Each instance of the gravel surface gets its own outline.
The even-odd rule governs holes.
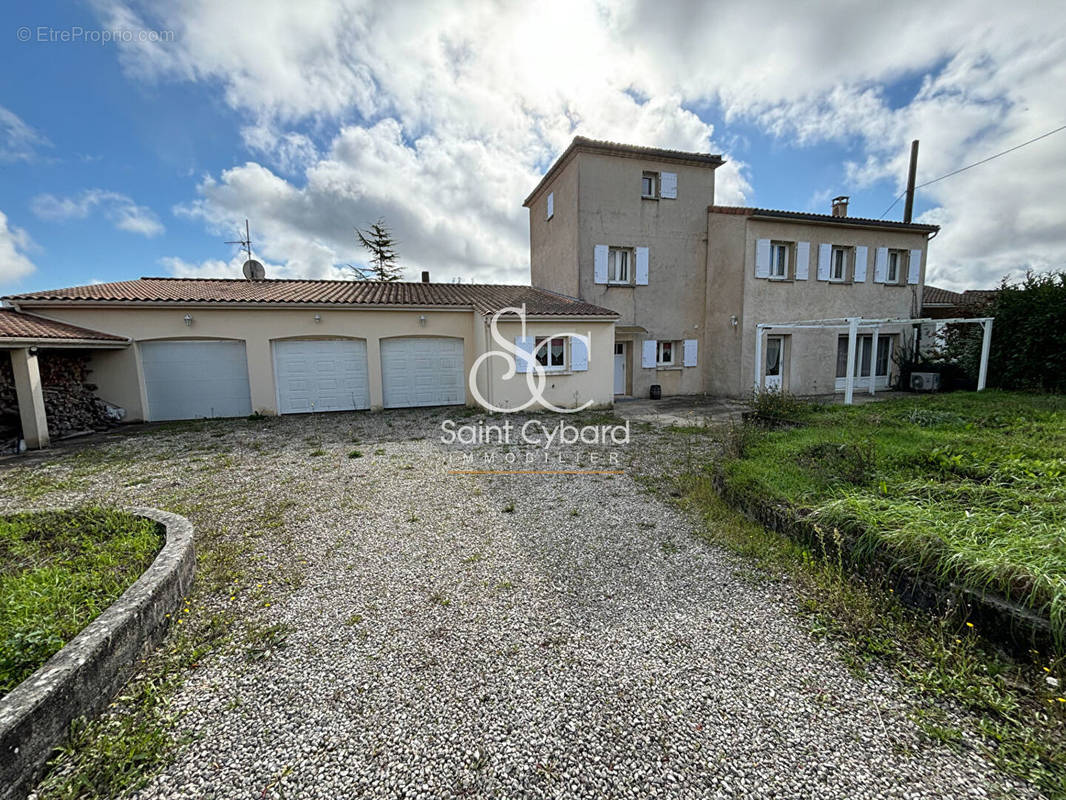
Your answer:
[[[239,542],[239,575],[217,586],[201,587],[198,601],[213,612],[229,608],[250,626],[247,637],[202,659],[173,699],[177,734],[190,737],[171,764],[136,796],[144,798],[346,797],[419,798],[647,798],[651,797],[900,798],[1038,796],[1004,778],[970,749],[959,754],[922,737],[908,717],[912,699],[886,675],[862,681],[851,676],[830,644],[811,638],[797,620],[781,587],[759,586],[739,575],[736,559],[693,536],[693,523],[629,473],[701,457],[699,437],[640,431],[623,451],[620,475],[454,475],[456,450],[439,444],[440,411],[212,423],[114,436],[79,452],[41,456],[0,472],[1,508],[24,502],[61,505],[84,501],[156,504],[192,516],[202,537],[200,561]]]

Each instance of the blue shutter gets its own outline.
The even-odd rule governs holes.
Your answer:
[[[589,356],[588,347],[584,339],[578,336],[570,336],[571,350],[571,371],[587,371]]]

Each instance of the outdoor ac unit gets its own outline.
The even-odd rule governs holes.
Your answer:
[[[924,391],[929,392],[938,391],[940,387],[940,375],[937,373],[923,372],[913,372],[910,377],[910,388],[914,391]]]

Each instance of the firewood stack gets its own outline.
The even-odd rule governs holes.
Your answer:
[[[54,438],[81,431],[105,430],[116,425],[113,416],[108,413],[108,404],[94,395],[95,385],[89,382],[88,354],[72,351],[42,351],[38,357],[49,433]],[[15,438],[20,429],[17,397],[11,363],[6,353],[0,352],[0,442]]]

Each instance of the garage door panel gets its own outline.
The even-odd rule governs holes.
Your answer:
[[[251,406],[245,342],[186,340],[179,341],[143,342],[139,344],[148,404],[148,418],[155,421],[218,417],[248,416],[251,412]]]
[[[381,340],[381,352],[384,407],[391,408],[465,404],[465,362],[462,339],[439,337],[413,337]]]
[[[295,340],[274,342],[275,373],[278,389],[279,413],[304,413],[312,411],[340,411],[366,409],[370,406],[366,346],[363,340]]]

